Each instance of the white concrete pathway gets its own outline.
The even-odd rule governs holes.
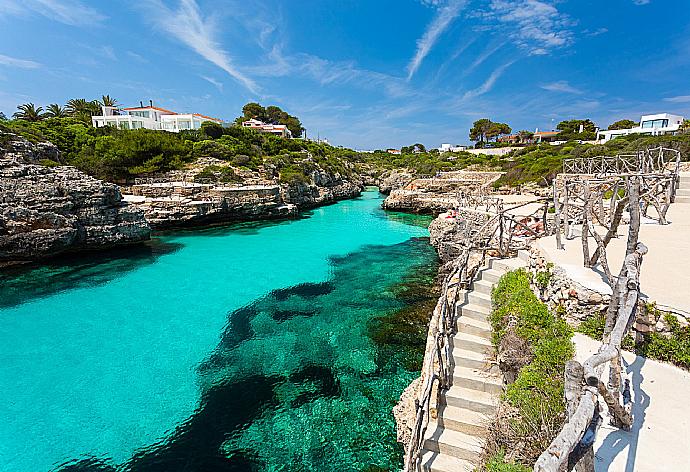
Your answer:
[[[609,426],[607,413],[603,412],[604,421],[597,435],[595,446],[596,462],[595,466],[596,472],[690,472],[690,408],[688,404],[688,395],[690,391],[690,372],[678,368],[668,364],[644,358],[629,352],[623,352],[623,359],[632,383],[633,407],[633,429],[628,432]],[[573,339],[576,346],[576,359],[581,363],[598,350],[601,343],[581,334],[576,334]]]
[[[640,282],[643,293],[651,301],[655,301],[662,306],[690,313],[690,173],[681,173],[681,184],[675,203],[671,205],[667,215],[668,225],[649,223],[641,225],[640,240],[648,246],[649,252],[643,262]],[[556,250],[555,236],[540,239],[538,244],[549,259],[555,264],[566,270],[571,278],[586,287],[605,293],[611,293],[602,273],[598,268],[590,269],[583,268],[582,247],[580,238],[564,241],[566,250]],[[612,240],[607,249],[608,260],[612,273],[617,274],[623,262],[626,246],[627,226],[620,225],[618,238]],[[590,252],[596,248],[596,242],[590,238]]]

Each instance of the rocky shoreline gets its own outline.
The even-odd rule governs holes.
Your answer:
[[[119,245],[138,243],[150,239],[151,229],[142,212],[124,201],[117,185],[107,183],[91,177],[73,167],[65,166],[51,168],[38,164],[43,159],[56,160],[58,149],[50,143],[33,144],[22,138],[12,135],[0,134],[1,151],[0,160],[0,267],[27,263],[68,252],[103,249]]]
[[[271,169],[263,173],[231,169],[239,177],[229,184],[221,181],[199,182],[194,178],[210,165],[221,169],[230,167],[224,162],[211,159],[200,159],[200,163],[182,171],[175,171],[123,187],[96,179],[70,166],[45,167],[40,161],[60,162],[58,148],[50,143],[32,143],[14,134],[2,133],[0,137],[0,267],[28,263],[70,252],[102,249],[147,241],[153,230],[207,226],[244,221],[295,218],[303,211],[359,196],[366,184],[379,183],[371,176],[358,177],[354,172],[346,176],[326,170],[316,164],[305,180],[281,182],[277,170]]]

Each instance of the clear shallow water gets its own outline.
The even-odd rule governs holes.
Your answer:
[[[414,375],[405,346],[388,345],[372,338],[373,323],[405,307],[411,300],[395,290],[396,284],[435,263],[435,255],[425,239],[427,219],[382,212],[378,192],[364,192],[363,197],[312,211],[305,219],[278,223],[255,223],[199,231],[168,233],[147,247],[80,259],[67,265],[59,264],[0,278],[0,387],[5,400],[0,403],[0,471],[96,470],[374,470],[367,467],[393,468],[400,463],[390,408]]]

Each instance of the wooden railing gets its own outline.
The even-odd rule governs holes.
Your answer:
[[[680,164],[681,154],[678,150],[661,147],[640,150],[634,154],[622,154],[615,156],[603,156],[567,159],[563,163],[563,173],[570,174],[611,175],[633,173],[663,173],[668,171],[677,173]]]
[[[431,319],[436,325],[429,328],[433,335],[433,349],[430,356],[425,361],[422,374],[424,381],[421,395],[416,401],[416,409],[415,420],[405,459],[404,471],[409,472],[417,471],[420,463],[426,431],[431,419],[432,402],[436,399],[440,390],[445,390],[450,387],[452,378],[451,363],[452,356],[450,339],[455,334],[456,308],[460,290],[467,287],[471,282],[474,275],[469,268],[469,258],[473,250],[481,249],[483,245],[480,236],[486,233],[487,228],[497,223],[497,218],[493,217],[478,229],[466,233],[460,243],[462,253],[455,260],[454,268],[446,277],[442,286],[442,292]]]
[[[541,454],[534,467],[534,472],[557,472],[568,463],[570,471],[578,462],[582,464],[581,470],[593,471],[593,444],[601,418],[599,414],[599,394],[603,398],[608,408],[613,425],[626,430],[630,429],[633,421],[631,411],[632,403],[629,380],[621,367],[621,345],[635,318],[639,301],[639,271],[643,256],[647,253],[647,248],[641,243],[637,242],[626,257],[616,282],[608,312],[603,342],[598,352],[587,359],[582,366],[575,360],[567,362],[565,374],[565,394],[569,419],[561,431],[545,451]],[[610,364],[608,386],[601,380],[606,363]]]
[[[429,330],[433,335],[433,350],[426,360],[422,370],[423,383],[422,392],[416,403],[415,421],[405,457],[404,472],[411,472],[419,470],[425,435],[431,418],[432,403],[441,391],[449,388],[452,380],[451,362],[452,356],[450,339],[455,333],[457,306],[460,290],[468,287],[475,275],[468,263],[472,252],[479,253],[482,266],[488,253],[492,252],[504,257],[526,247],[529,240],[545,235],[545,223],[536,228],[525,221],[526,218],[538,218],[534,215],[518,215],[515,211],[535,202],[530,202],[512,206],[495,213],[477,210],[477,219],[456,219],[457,228],[460,238],[452,244],[459,253],[455,260],[454,267],[444,281],[441,296],[432,316]],[[539,217],[545,222],[546,208],[549,202],[544,202],[545,206],[537,211]],[[463,213],[466,217],[468,208],[463,208]]]
[[[584,267],[592,267],[599,262],[610,284],[615,282],[608,263],[606,249],[611,240],[616,237],[626,209],[641,208],[641,215],[662,224],[667,224],[667,213],[677,191],[681,155],[679,151],[662,147],[640,151],[636,155],[570,160],[564,162],[564,174],[560,174],[553,182],[553,204],[555,208],[556,243],[559,250],[563,248],[562,235],[567,239],[574,239],[573,229],[580,225]],[[596,242],[596,249],[590,253],[590,236]],[[597,228],[604,229],[602,234]]]

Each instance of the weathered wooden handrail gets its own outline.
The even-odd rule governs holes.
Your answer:
[[[569,456],[580,442],[593,419],[598,403],[598,395],[601,395],[607,405],[614,425],[627,429],[631,427],[632,421],[629,385],[626,380],[622,406],[620,402],[621,393],[620,388],[621,371],[620,366],[621,347],[623,339],[632,325],[639,300],[639,268],[647,249],[642,243],[636,242],[633,251],[626,256],[615,286],[610,304],[609,311],[614,313],[615,323],[609,332],[605,331],[604,340],[598,352],[588,358],[583,365],[577,381],[581,386],[577,407],[569,418],[563,429],[540,456],[534,467],[534,472],[557,472],[568,460]],[[601,381],[601,373],[607,361],[611,363],[609,388]],[[573,393],[566,384],[566,398]],[[628,236],[636,240],[638,234],[635,232]],[[566,379],[568,379],[569,369],[567,365],[566,370]]]

